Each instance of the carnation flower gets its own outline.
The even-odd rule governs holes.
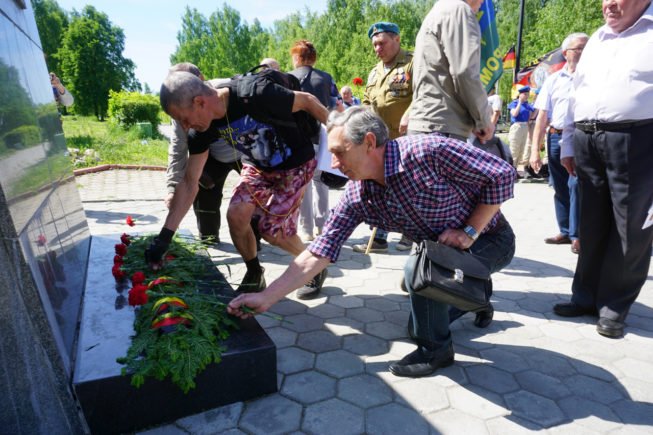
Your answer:
[[[129,246],[131,242],[130,238],[132,237],[126,233],[123,233],[120,238],[122,243],[128,246]]]
[[[140,284],[136,284],[130,290],[128,294],[128,299],[129,305],[133,306],[142,305],[146,304],[148,300],[147,290],[147,286]]]
[[[117,282],[122,281],[126,277],[126,273],[121,269],[121,264],[115,264],[112,269],[112,274],[116,280]]]
[[[134,226],[136,221],[129,215],[128,215],[126,219],[126,224],[133,227]]]
[[[114,258],[114,265],[122,265],[124,262],[123,257],[120,255],[115,255]]]
[[[352,81],[353,84],[357,86],[359,86],[363,85],[363,81],[362,78],[358,77],[355,77]]]
[[[115,253],[118,255],[123,256],[127,254],[127,245],[123,243],[119,244],[116,244],[115,247]]]
[[[47,242],[47,241],[46,237],[42,234],[39,234],[36,241],[37,246],[45,246]]]
[[[132,275],[131,280],[134,285],[143,283],[145,280],[145,274],[141,271],[137,271]]]

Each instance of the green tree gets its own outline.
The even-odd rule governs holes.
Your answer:
[[[69,22],[67,14],[58,4],[55,0],[31,0],[32,6],[34,10],[35,18],[41,41],[41,45],[45,56],[47,66],[49,71],[61,75],[57,53],[61,45],[64,34],[68,26]]]
[[[81,13],[73,11],[71,21],[63,39],[63,43],[57,55],[61,63],[61,68],[64,81],[75,97],[75,112],[84,115],[95,115],[100,121],[105,118],[108,106],[109,90],[140,90],[140,84],[136,79],[134,73],[135,65],[131,60],[123,57],[125,39],[123,30],[112,24],[107,15],[90,6],[85,6]]]
[[[212,13],[208,19],[195,9],[186,8],[182,21],[182,28],[178,33],[177,37],[179,45],[176,51],[171,56],[171,63],[190,62],[198,66],[206,78],[229,77],[242,73],[258,64],[267,47],[269,35],[261,26],[257,19],[251,27],[246,22],[242,21],[238,11],[224,4],[222,8]]]

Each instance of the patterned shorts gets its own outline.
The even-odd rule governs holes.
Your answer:
[[[243,164],[240,179],[234,190],[230,204],[247,203],[253,204],[256,208],[254,215],[259,216],[259,228],[261,233],[274,236],[281,230],[284,236],[296,235],[299,209],[307,183],[311,180],[317,164],[316,159],[311,159],[297,168],[268,172],[261,171],[249,164]]]

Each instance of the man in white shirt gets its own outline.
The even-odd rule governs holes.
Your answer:
[[[561,163],[560,158],[562,131],[569,104],[569,97],[573,89],[573,75],[589,36],[583,33],[573,33],[566,37],[561,46],[562,52],[567,62],[563,68],[549,76],[542,86],[534,106],[539,111],[534,130],[531,146],[530,166],[538,173],[542,166],[540,157],[539,146],[546,132],[548,149],[547,149],[550,178],[555,192],[554,201],[556,217],[559,229],[559,234],[545,239],[546,244],[572,244],[571,249],[573,253],[579,253],[580,245],[578,237],[578,190],[576,177],[568,173]]]
[[[577,174],[580,191],[580,232],[583,242],[572,286],[572,301],[555,305],[554,312],[559,315],[571,317],[589,314],[598,315],[597,332],[607,337],[618,338],[623,336],[625,319],[647,278],[653,240],[653,227],[642,228],[653,200],[653,70],[653,5],[650,0],[603,0],[602,5],[605,24],[592,35],[585,48],[574,78],[574,89],[564,127],[561,161],[570,174]]]

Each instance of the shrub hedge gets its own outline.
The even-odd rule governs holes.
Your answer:
[[[153,131],[156,131],[160,122],[159,119],[160,107],[158,97],[152,95],[133,92],[119,91],[121,92],[110,91],[108,110],[109,117],[116,121],[124,127],[128,128],[140,122],[151,122]]]

